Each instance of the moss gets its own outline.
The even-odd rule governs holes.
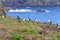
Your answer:
[[[22,40],[22,39],[21,35],[17,33],[14,33],[10,35],[10,38],[13,40]]]

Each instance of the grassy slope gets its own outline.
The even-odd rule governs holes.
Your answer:
[[[0,17],[0,30],[2,30],[2,35],[0,34],[1,36],[0,36],[0,40],[4,40],[7,39],[8,40],[10,39],[10,40],[17,40],[16,38],[20,38],[20,39],[18,39],[18,40],[60,40],[60,32],[56,32],[56,31],[50,31],[49,29],[43,30],[43,28],[41,28],[40,26],[43,25],[42,23],[37,23],[37,22],[34,22],[32,23],[32,21],[23,21],[21,20],[21,22],[17,22],[17,20],[13,18],[10,17],[7,17],[4,19]],[[3,34],[5,34],[5,36],[10,36],[7,38],[7,37],[4,37],[4,35]],[[41,32],[43,30],[42,34],[39,34],[39,32]],[[1,32],[1,31],[0,31]],[[9,39],[8,38],[9,38]]]

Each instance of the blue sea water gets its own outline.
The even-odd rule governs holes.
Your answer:
[[[33,20],[36,18],[37,18],[39,22],[48,22],[46,21],[51,20],[53,24],[58,24],[60,27],[60,6],[52,6],[46,7],[48,6],[44,7],[36,7],[24,8],[21,9],[28,9],[34,10],[39,9],[37,10],[42,9],[46,9],[50,11],[51,12],[6,12],[7,16],[12,16],[10,17],[16,18],[18,15],[21,19],[22,18],[28,19],[26,18],[29,17]],[[18,8],[20,9],[22,8]]]

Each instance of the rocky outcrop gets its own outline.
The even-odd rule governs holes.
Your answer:
[[[1,0],[0,1],[0,14],[2,17],[6,17],[6,12],[5,14],[4,8],[2,4]]]

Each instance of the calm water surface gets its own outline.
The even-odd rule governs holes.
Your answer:
[[[7,16],[12,16],[10,17],[16,18],[18,15],[21,19],[22,18],[28,19],[26,18],[29,17],[33,20],[36,18],[37,18],[39,22],[48,22],[46,21],[51,20],[53,24],[57,24],[57,22],[60,26],[60,6],[56,6],[52,7],[32,7],[27,9],[31,9],[33,10],[40,9],[46,9],[50,11],[51,12],[6,12]],[[20,9],[21,9],[21,8],[20,7]],[[26,8],[25,7],[25,9],[26,9]]]

